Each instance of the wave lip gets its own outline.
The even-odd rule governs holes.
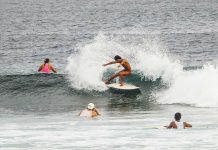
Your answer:
[[[174,104],[176,103],[187,104],[198,107],[218,107],[218,70],[215,66],[211,65],[205,65],[202,69],[185,71],[179,76],[176,79],[171,85],[168,89],[158,94],[158,102],[162,104]]]

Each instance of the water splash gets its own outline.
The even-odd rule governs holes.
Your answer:
[[[216,67],[211,65],[205,65],[202,69],[194,70],[183,70],[183,67],[178,60],[168,55],[167,50],[157,38],[151,37],[153,38],[146,37],[141,40],[135,38],[129,35],[106,35],[99,33],[92,42],[82,46],[78,46],[78,53],[72,54],[68,59],[68,64],[66,68],[70,82],[72,87],[78,89],[105,91],[107,88],[102,81],[105,72],[108,72],[111,68],[116,70],[116,65],[112,65],[105,67],[101,65],[107,62],[112,61],[114,56],[118,54],[129,61],[133,69],[133,73],[141,76],[141,79],[147,78],[153,81],[160,78],[162,82],[169,87],[153,93],[155,94],[158,103],[165,104],[181,103],[204,107],[218,107],[217,96],[218,98],[218,71]]]
[[[158,102],[162,104],[170,104],[177,103],[188,104],[199,107],[218,107],[218,78],[218,70],[215,66],[211,65],[205,65],[202,69],[185,71],[176,78],[172,84],[169,89],[161,93],[160,93],[159,97]]]
[[[113,61],[113,57],[118,54],[129,61],[132,66],[133,70],[140,73],[142,77],[148,77],[152,80],[162,77],[164,82],[171,82],[172,78],[182,70],[182,66],[178,62],[170,60],[168,56],[165,53],[166,49],[164,49],[156,39],[151,40],[146,38],[140,43],[136,40],[135,42],[133,39],[123,36],[119,37],[115,36],[106,36],[100,33],[92,42],[83,46],[78,46],[78,53],[71,55],[68,59],[68,64],[66,68],[68,73],[71,84],[74,88],[80,89],[95,90],[101,91],[107,89],[103,82],[102,83],[103,74],[108,68],[112,68],[116,69],[116,65],[111,65],[107,67],[102,67],[102,64],[107,63],[105,62]]]

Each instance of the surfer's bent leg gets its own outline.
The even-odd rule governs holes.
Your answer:
[[[120,86],[123,86],[124,84],[124,76],[120,76],[119,78]]]
[[[109,84],[110,82],[110,81],[119,76],[119,73],[115,74],[113,74],[106,82],[105,80],[105,84]]]
[[[123,70],[125,71],[121,71],[117,74],[120,74],[118,75],[120,78],[120,86],[123,86],[124,84],[124,80],[125,76],[127,76],[131,75],[131,71],[129,71]]]

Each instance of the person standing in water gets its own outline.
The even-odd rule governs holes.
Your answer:
[[[46,73],[50,73],[52,70],[54,73],[58,73],[57,72],[54,68],[52,64],[50,62],[49,58],[47,58],[43,61],[45,62],[39,67],[38,72]]]
[[[174,116],[175,120],[176,121],[172,121],[168,126],[164,126],[169,129],[171,129],[169,128],[180,129],[191,128],[192,126],[192,125],[186,122],[182,122],[180,121],[181,117],[181,113],[177,112],[177,114],[176,112]]]
[[[105,84],[110,84],[110,81],[119,76],[120,86],[123,86],[124,84],[124,78],[127,76],[131,75],[131,67],[129,63],[126,59],[122,59],[119,55],[116,55],[114,58],[115,61],[112,61],[106,64],[103,64],[103,66],[105,66],[113,64],[118,63],[123,66],[124,69],[121,71],[112,75],[109,79],[105,81]]]

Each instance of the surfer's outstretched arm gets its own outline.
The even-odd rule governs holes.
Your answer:
[[[112,64],[119,63],[116,61],[112,61],[110,62],[102,65],[104,66],[111,65]]]

